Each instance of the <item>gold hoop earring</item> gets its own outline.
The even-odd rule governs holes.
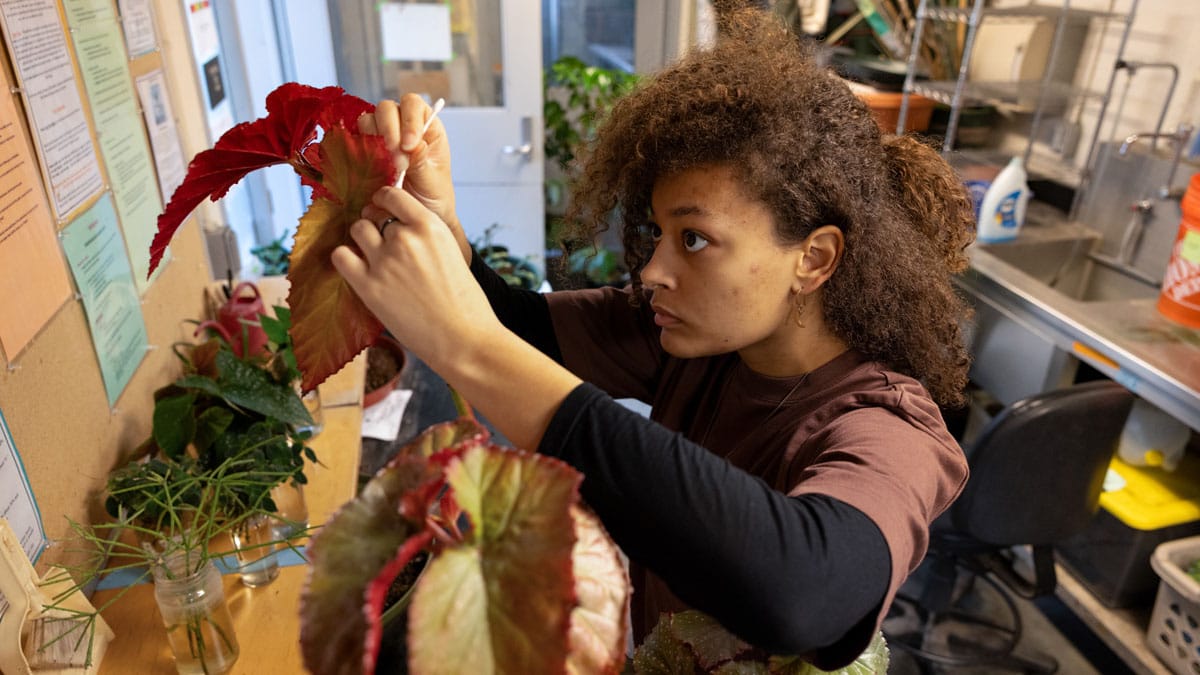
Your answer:
[[[794,306],[794,321],[798,328],[805,328],[804,315],[807,303],[807,296],[802,290],[797,292],[797,297]]]

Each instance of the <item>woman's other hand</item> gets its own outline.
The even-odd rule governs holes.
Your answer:
[[[378,103],[374,113],[362,115],[358,121],[360,132],[381,135],[386,147],[392,155],[398,174],[404,174],[402,186],[449,227],[465,260],[470,260],[470,246],[456,214],[454,190],[451,177],[451,161],[449,141],[442,122],[435,117],[422,137],[422,130],[435,112],[419,95],[408,93],[398,101],[385,100]],[[364,210],[363,217],[379,223],[392,214],[380,210],[377,206],[370,205]]]
[[[376,221],[364,218],[352,224],[350,232],[362,255],[347,246],[340,246],[333,252],[332,263],[365,304],[399,341],[435,370],[478,337],[485,340],[489,332],[503,329],[480,287],[469,271],[455,237],[439,216],[406,190],[385,186],[373,196],[373,211],[386,215]]]

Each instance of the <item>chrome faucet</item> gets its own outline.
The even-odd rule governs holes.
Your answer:
[[[1142,240],[1145,229],[1153,218],[1155,203],[1151,198],[1141,198],[1129,205],[1133,214],[1124,230],[1116,257],[1093,252],[1089,257],[1093,260],[1122,273],[1152,285],[1157,285],[1162,279],[1156,279],[1134,266],[1133,261]],[[1118,156],[1125,156],[1133,144],[1142,139],[1152,139],[1156,143],[1158,138],[1168,138],[1175,147],[1175,151],[1168,175],[1163,185],[1155,191],[1155,198],[1179,200],[1183,197],[1183,189],[1172,188],[1176,172],[1181,162],[1183,151],[1195,128],[1189,124],[1180,124],[1175,131],[1170,133],[1152,132],[1142,132],[1131,134],[1125,138],[1118,151]]]
[[[1118,150],[1118,156],[1125,156],[1128,152],[1130,146],[1140,140],[1149,138],[1155,141],[1159,138],[1169,138],[1175,147],[1175,152],[1167,179],[1157,192],[1157,198],[1162,199],[1182,199],[1183,189],[1172,189],[1175,175],[1181,161],[1184,149],[1194,130],[1193,126],[1185,123],[1179,125],[1175,131],[1170,133],[1156,132],[1142,132],[1131,134],[1125,138]]]

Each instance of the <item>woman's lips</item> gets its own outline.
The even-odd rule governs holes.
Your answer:
[[[675,325],[681,323],[680,319],[664,309],[663,308],[651,305],[654,312],[654,323],[660,327],[665,327]]]

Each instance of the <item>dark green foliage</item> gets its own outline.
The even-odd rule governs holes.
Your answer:
[[[130,463],[110,474],[106,511],[118,518],[120,507],[148,526],[161,525],[167,503],[194,508],[199,503],[201,486],[209,486],[216,475],[223,477],[205,497],[211,508],[231,519],[255,510],[275,511],[268,492],[283,481],[305,484],[304,459],[316,460],[313,451],[304,444],[313,421],[294,385],[298,375],[288,333],[290,316],[285,308],[276,308],[276,318],[261,317],[270,343],[270,358],[240,358],[218,337],[179,353],[187,368],[183,377],[156,391],[150,447],[162,454]]]
[[[574,56],[563,56],[553,63],[545,76],[544,121],[546,134],[545,147],[546,157],[556,162],[567,172],[581,143],[589,142],[594,137],[597,124],[618,98],[632,89],[639,79],[636,75],[619,71],[590,66]],[[551,93],[550,88],[563,88],[566,106]]]
[[[259,260],[263,267],[262,274],[266,276],[284,275],[288,273],[290,250],[283,243],[289,235],[286,233],[279,238],[261,246],[251,248],[250,252]]]

